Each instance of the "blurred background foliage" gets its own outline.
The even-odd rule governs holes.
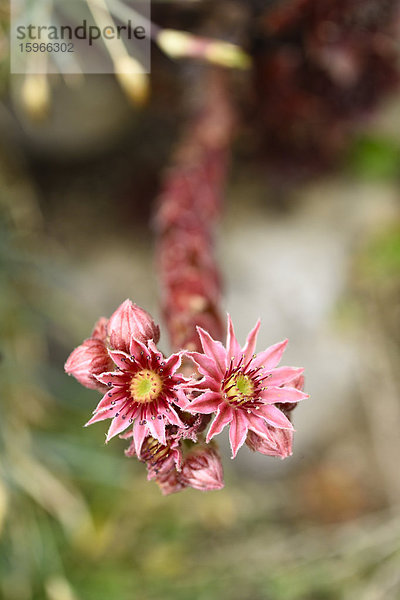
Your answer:
[[[386,78],[377,78],[370,104],[364,70],[358,80],[353,55],[374,54],[361,33],[371,32],[371,24],[356,21],[360,2],[329,2],[330,12],[316,10],[314,2],[281,2],[173,3],[154,3],[153,17],[159,25],[209,34],[243,44],[254,60],[255,70],[232,75],[232,95],[240,120],[219,251],[227,282],[227,302],[242,336],[259,315],[267,320],[266,345],[287,334],[295,346],[288,362],[307,365],[308,404],[297,408],[295,457],[282,462],[254,456],[245,448],[239,461],[225,460],[226,489],[206,495],[192,490],[165,499],[145,477],[144,466],[123,456],[124,442],[116,439],[105,449],[101,427],[81,429],[98,397],[64,375],[62,366],[71,349],[87,336],[97,315],[110,313],[127,295],[157,315],[156,290],[148,222],[160,179],[189,104],[197,102],[192,87],[205,67],[194,61],[170,61],[154,47],[150,101],[144,108],[130,105],[112,76],[90,76],[65,82],[49,76],[51,99],[45,115],[37,121],[24,101],[22,77],[8,75],[7,8],[1,6],[0,203],[0,599],[13,600],[205,599],[264,600],[396,599],[400,597],[400,479],[398,473],[399,434],[400,262],[399,174],[400,160],[400,100],[396,86],[397,62],[390,51],[379,56],[386,65]],[[344,40],[332,85],[320,90],[318,45],[313,32],[335,23],[335,47]],[[364,3],[379,35],[385,36],[396,2],[370,2]],[[282,86],[261,80],[260,63]],[[310,93],[323,109],[324,119],[307,119],[316,112]],[[263,93],[269,95],[268,106],[278,113],[262,116]],[[290,120],[283,122],[279,106],[293,107]],[[257,105],[260,127],[248,116]],[[362,98],[349,92],[362,81]],[[293,69],[303,77],[299,94]],[[275,67],[290,56],[290,69]],[[295,135],[294,152],[283,152]],[[311,55],[304,50],[314,41]]]

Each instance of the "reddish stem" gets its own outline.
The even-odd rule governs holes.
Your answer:
[[[224,331],[224,325],[220,317],[221,278],[214,254],[214,243],[215,229],[221,210],[224,186],[228,171],[229,149],[234,127],[233,111],[230,104],[225,72],[219,71],[207,71],[200,98],[201,105],[190,118],[178,143],[171,164],[165,175],[155,217],[157,264],[162,290],[162,311],[169,333],[172,347],[200,350],[196,326],[204,327],[214,338],[220,339]]]

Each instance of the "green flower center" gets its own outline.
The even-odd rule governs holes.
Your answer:
[[[154,401],[160,394],[163,385],[160,376],[156,373],[147,369],[143,369],[135,374],[132,378],[130,385],[130,390],[132,397],[136,402],[145,404]]]
[[[248,401],[249,397],[251,397],[254,391],[254,385],[250,377],[242,374],[233,375],[225,382],[224,389],[226,397],[228,402],[237,404],[243,403]]]

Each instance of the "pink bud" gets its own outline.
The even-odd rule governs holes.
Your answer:
[[[91,337],[92,338],[98,339],[104,342],[105,343],[106,342],[107,334],[107,327],[108,319],[104,317],[100,317],[96,323],[92,332]]]
[[[155,479],[163,495],[169,495],[173,493],[179,492],[187,487],[186,483],[182,481],[180,474],[176,470],[174,466],[168,471],[159,473]]]
[[[249,429],[246,440],[246,444],[250,447],[251,450],[259,452],[262,454],[272,456],[280,456],[282,459],[292,455],[293,431],[286,429],[278,429],[273,427],[269,427],[270,440],[266,440]]]
[[[109,319],[107,329],[110,339],[110,344],[113,348],[124,351],[129,353],[131,339],[133,338],[145,344],[150,338],[156,343],[158,342],[160,335],[159,327],[154,322],[149,313],[127,299],[118,308]]]
[[[65,370],[68,374],[73,376],[83,385],[88,388],[103,391],[105,386],[97,381],[94,376],[113,369],[113,363],[110,358],[103,342],[98,339],[90,338],[86,340],[71,353],[65,364]]]
[[[224,485],[223,478],[223,470],[221,461],[217,452],[213,447],[201,447],[194,450],[186,459],[183,465],[181,479],[189,486],[195,489],[203,491],[216,490],[222,489]]]

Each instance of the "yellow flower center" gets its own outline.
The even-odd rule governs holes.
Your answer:
[[[239,404],[247,402],[252,395],[254,391],[254,384],[249,376],[241,374],[236,375],[232,375],[225,383],[224,388],[227,400],[231,403]]]
[[[162,389],[162,381],[159,375],[156,373],[147,369],[143,369],[135,374],[132,378],[130,385],[130,390],[132,397],[136,402],[145,404],[154,401],[159,395]]]

